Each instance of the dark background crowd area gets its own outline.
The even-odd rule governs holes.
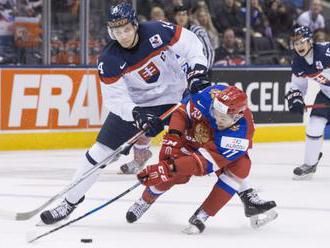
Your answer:
[[[181,18],[187,15],[188,19],[184,24],[187,29],[192,25],[197,25],[205,30],[215,55],[214,66],[242,65],[246,64],[246,2],[242,0],[137,0],[135,4],[140,22],[151,20],[161,20],[179,24]],[[251,37],[250,55],[251,64],[260,65],[285,65],[290,64],[291,51],[289,37],[292,26],[296,23],[310,27],[314,34],[314,42],[325,42],[330,41],[330,1],[310,0],[251,0],[251,27],[250,31]],[[31,65],[42,65],[42,26],[43,18],[42,13],[43,0],[0,0],[0,64]],[[51,2],[51,64],[70,65],[80,65],[80,60],[80,0],[57,0]],[[123,1],[90,0],[89,41],[89,64],[95,65],[102,48],[109,40],[106,30],[106,13],[109,6]],[[178,6],[185,6],[180,13]]]

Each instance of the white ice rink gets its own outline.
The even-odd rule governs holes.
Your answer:
[[[256,144],[251,153],[253,164],[250,181],[259,191],[261,198],[277,200],[279,217],[273,222],[258,230],[251,229],[248,219],[244,216],[243,207],[236,195],[214,218],[209,218],[205,231],[202,235],[188,236],[181,232],[190,217],[210,191],[215,181],[215,177],[193,178],[188,184],[176,186],[159,199],[136,224],[127,224],[125,218],[126,211],[133,202],[140,197],[143,187],[141,186],[129,194],[105,208],[86,218],[30,244],[25,242],[25,233],[30,230],[36,230],[42,233],[47,231],[50,227],[34,227],[39,222],[38,215],[30,220],[21,222],[0,220],[0,248],[20,248],[24,247],[45,248],[162,248],[176,247],[185,248],[204,248],[211,247],[228,248],[232,247],[245,248],[297,248],[330,248],[330,141],[323,145],[324,155],[312,181],[292,181],[292,170],[301,163],[303,158],[304,143]],[[0,152],[0,208],[15,211],[28,211],[37,207],[64,188],[69,182],[84,153],[83,150]],[[119,162],[106,168],[100,179],[88,193],[85,202],[73,213],[72,219],[103,203],[135,184],[135,176],[117,175]],[[92,244],[80,243],[80,238],[93,238]],[[120,161],[127,161],[130,157],[122,157]],[[153,160],[157,159],[155,150]]]

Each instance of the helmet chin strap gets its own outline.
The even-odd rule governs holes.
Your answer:
[[[312,44],[310,47],[303,57],[305,57],[310,53],[312,49]]]

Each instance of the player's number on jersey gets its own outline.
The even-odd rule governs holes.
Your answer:
[[[170,23],[162,21],[162,26],[166,28],[168,28],[172,30],[174,29],[174,26]]]
[[[329,57],[330,57],[330,49],[329,47],[326,51],[325,55]]]
[[[98,69],[100,74],[104,74],[103,66],[104,62],[100,62],[98,65]]]

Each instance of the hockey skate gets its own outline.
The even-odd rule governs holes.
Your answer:
[[[136,221],[148,210],[152,203],[150,204],[145,201],[141,198],[135,202],[128,210],[126,214],[126,219],[128,223],[132,223]]]
[[[203,232],[205,228],[205,222],[209,216],[206,214],[204,210],[198,209],[191,217],[189,220],[189,226],[185,228],[182,232],[190,235],[197,234],[199,234]]]
[[[73,204],[69,202],[65,199],[56,207],[50,210],[47,210],[41,213],[40,216],[42,223],[44,223],[46,225],[50,225],[58,222],[67,218],[73,212],[77,205],[83,201],[84,199],[84,197],[82,197],[77,204]]]
[[[317,166],[319,162],[322,157],[323,154],[321,153],[320,152],[317,163],[313,165],[308,165],[304,164],[295,168],[293,172],[294,174],[293,179],[296,180],[308,180],[312,179],[313,176],[316,171],[317,167]]]
[[[276,205],[275,201],[267,201],[260,199],[257,193],[252,189],[249,189],[240,193],[239,194],[239,195],[244,205],[245,215],[247,217],[250,219],[250,224],[252,228],[258,228],[265,225],[270,222],[277,218],[278,214],[277,213],[274,209]]]
[[[149,150],[148,149],[144,150],[142,155],[136,156],[138,155],[134,154],[134,158],[132,161],[122,165],[120,168],[121,172],[124,174],[135,174],[140,170],[143,168],[147,161],[151,158],[152,154],[153,153]],[[136,153],[136,151],[133,152]]]

